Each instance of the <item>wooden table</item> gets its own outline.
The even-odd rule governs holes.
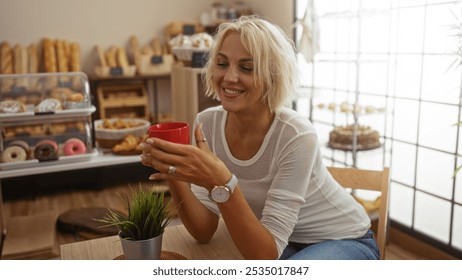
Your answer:
[[[208,243],[204,244],[199,243],[190,235],[182,224],[178,225],[167,226],[163,237],[162,250],[178,253],[190,260],[239,260],[243,259],[241,255],[235,246],[229,234],[223,221],[220,220],[219,226],[213,238]],[[117,236],[102,238],[61,245],[61,260],[110,260],[122,255],[123,253],[120,241]]]

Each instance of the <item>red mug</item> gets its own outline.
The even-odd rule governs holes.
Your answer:
[[[163,122],[165,123],[160,123],[152,125],[148,128],[148,136],[151,137],[158,138],[172,142],[182,144],[190,144],[190,136],[189,127],[188,123],[184,122]]]

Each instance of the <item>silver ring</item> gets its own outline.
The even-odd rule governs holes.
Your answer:
[[[203,142],[206,143],[207,141],[205,137],[204,138],[196,140],[196,144],[199,143]]]
[[[169,166],[168,170],[168,174],[170,175],[174,175],[176,171],[176,167],[172,165],[170,166]]]

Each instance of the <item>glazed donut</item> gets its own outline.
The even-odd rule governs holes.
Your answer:
[[[25,104],[19,101],[15,100],[5,100],[0,102],[0,113],[19,113],[24,112],[26,111],[26,107]]]
[[[65,143],[63,149],[64,154],[67,156],[69,156],[81,154],[85,154],[87,150],[86,147],[85,143],[81,140],[77,138],[69,138]]]
[[[27,151],[23,148],[20,146],[13,145],[8,147],[3,151],[2,156],[2,162],[7,163],[24,161],[27,160]]]
[[[54,112],[60,110],[62,110],[62,105],[60,100],[53,98],[48,98],[46,99],[45,99],[38,104],[36,108],[36,112]]]
[[[35,147],[34,154],[35,158],[41,161],[55,160],[59,158],[59,153],[58,146],[56,142],[52,140],[43,140],[39,142],[38,142]]]

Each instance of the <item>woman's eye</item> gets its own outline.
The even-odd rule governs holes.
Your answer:
[[[228,64],[224,62],[217,62],[217,66],[220,68],[224,68],[228,66]]]
[[[253,70],[253,66],[248,66],[244,65],[240,67],[243,71],[248,72],[252,72]]]

